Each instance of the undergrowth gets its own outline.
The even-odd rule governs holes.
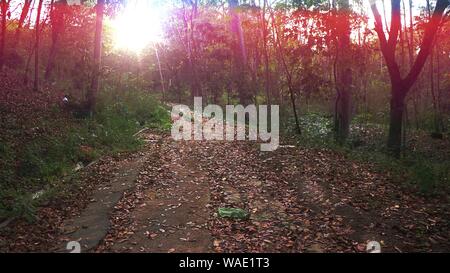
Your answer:
[[[295,135],[295,123],[293,119],[288,119],[284,127],[284,135],[293,136],[299,145],[311,148],[325,148],[343,153],[351,160],[373,163],[379,170],[390,174],[396,183],[400,182],[404,185],[415,187],[422,193],[426,195],[432,195],[441,192],[448,193],[450,189],[450,162],[448,156],[449,152],[444,142],[449,139],[437,140],[430,140],[429,132],[414,130],[408,132],[407,139],[400,158],[393,158],[387,151],[385,141],[387,137],[387,126],[369,120],[365,117],[358,116],[352,121],[350,137],[345,145],[338,145],[333,138],[333,122],[331,117],[318,113],[307,113],[300,117],[302,135]]]
[[[44,197],[49,198],[48,194],[59,194],[54,190],[61,188],[62,177],[73,174],[77,165],[84,166],[104,155],[137,150],[142,144],[140,140],[134,136],[143,127],[166,131],[170,125],[170,119],[167,110],[154,98],[150,94],[133,90],[133,92],[121,92],[117,90],[106,90],[99,95],[96,113],[91,118],[77,119],[58,106],[45,110],[45,114],[36,113],[36,118],[27,119],[17,122],[17,118],[3,119],[1,128],[9,128],[2,132],[0,143],[0,220],[11,217],[22,217],[33,221],[36,208],[42,198],[36,198],[35,193],[41,191],[46,193]]]

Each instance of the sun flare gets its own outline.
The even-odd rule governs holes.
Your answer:
[[[114,45],[115,48],[129,50],[133,52],[138,53],[151,44],[162,40],[162,34],[161,17],[163,12],[162,7],[152,3],[154,1],[138,0],[130,0],[123,9],[112,22]]]

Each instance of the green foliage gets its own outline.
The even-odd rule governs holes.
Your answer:
[[[371,113],[363,112],[365,113],[361,113],[354,116],[352,122],[354,124],[365,124],[373,121],[374,119],[373,115]]]
[[[319,8],[323,6],[328,6],[329,4],[329,2],[328,1],[320,0],[292,0],[291,3],[291,7],[298,8],[310,8],[312,7]]]
[[[434,192],[439,189],[443,185],[449,185],[450,173],[450,168],[448,163],[443,163],[429,162],[422,159],[419,159],[409,170],[411,176],[413,180],[412,182],[418,185],[423,192],[428,193]]]
[[[325,138],[329,136],[329,132],[332,127],[332,123],[331,119],[325,116],[318,113],[309,113],[304,115],[300,117],[300,123],[301,127],[304,131],[307,136],[313,138]]]
[[[108,122],[108,117],[120,117],[130,122],[133,121],[140,126],[145,126],[153,128],[168,129],[170,128],[170,117],[168,112],[154,97],[147,93],[140,91],[130,91],[122,92],[116,90],[109,92],[104,92],[100,99],[99,108],[97,112],[97,120],[104,122]],[[117,121],[118,123],[126,121]]]
[[[72,154],[74,146],[68,145],[62,139],[44,137],[43,139],[39,139],[27,145],[22,153],[19,157],[21,158],[19,167],[16,173],[21,177],[47,181],[64,172],[65,167],[71,160],[67,157]]]
[[[0,200],[1,198],[0,207],[0,219],[3,219],[11,217],[22,217],[31,222],[35,220],[36,218],[35,214],[36,210],[36,201],[32,198],[31,194],[29,194],[12,190],[2,190],[0,193]]]
[[[298,142],[303,144],[307,146],[328,145],[332,142],[332,120],[328,117],[322,114],[314,112],[310,112],[303,115],[299,117],[300,125],[302,131],[302,135],[297,136]],[[285,132],[288,134],[295,134],[295,121],[293,118],[289,118],[287,123],[285,126]]]

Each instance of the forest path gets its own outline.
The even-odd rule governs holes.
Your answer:
[[[213,142],[187,141],[175,142],[168,136],[153,140],[155,135],[143,136],[150,139],[146,148],[147,158],[139,172],[135,188],[126,192],[110,218],[111,226],[107,236],[95,251],[102,252],[364,252],[368,241],[379,241],[383,251],[439,251],[448,250],[448,213],[445,201],[442,206],[430,203],[398,186],[368,165],[350,161],[343,156],[330,151],[284,146],[273,152],[259,152],[259,144],[252,142]],[[218,208],[242,208],[251,214],[248,220],[232,220],[218,216]]]
[[[154,253],[161,252],[207,252],[211,250],[211,238],[208,226],[209,213],[207,206],[209,199],[209,186],[207,174],[201,170],[191,154],[196,145],[174,142],[164,137],[160,142],[149,147],[152,155],[140,171],[137,190],[130,198],[135,199],[138,195],[140,200],[129,214],[121,214],[131,219],[132,225],[123,225],[123,220],[119,215],[115,223],[113,215],[113,225],[118,229],[113,229],[99,250],[106,246],[111,252],[150,252]],[[127,195],[123,201],[127,202]]]

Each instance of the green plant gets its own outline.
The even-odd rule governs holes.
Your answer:
[[[2,190],[0,193],[1,200],[0,203],[0,219],[3,218],[3,219],[11,217],[22,217],[31,222],[36,219],[36,203],[30,194],[19,192],[12,190]]]
[[[444,185],[448,185],[449,180],[450,176],[450,167],[446,164],[440,164],[431,162],[427,162],[423,160],[418,160],[409,170],[414,183],[415,182],[423,192],[427,193],[431,193],[437,190],[440,186]]]
[[[334,145],[334,142],[332,138],[332,120],[328,117],[322,114],[314,112],[310,112],[303,115],[299,117],[300,125],[302,131],[302,135],[296,135],[297,141],[303,145],[308,146],[323,146]],[[288,135],[295,135],[295,122],[293,118],[288,118],[286,123],[284,133]]]
[[[170,124],[170,116],[168,112],[153,96],[148,93],[135,90],[122,92],[118,90],[105,90],[101,95],[99,99],[99,105],[96,118],[98,121],[103,122],[109,117],[120,117],[135,123],[139,126],[148,126],[153,128],[168,129]]]

